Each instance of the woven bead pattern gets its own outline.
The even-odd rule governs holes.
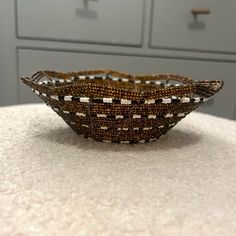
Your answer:
[[[60,116],[64,119],[67,124],[76,132],[85,137],[94,139],[98,141],[121,143],[143,143],[155,140],[172,128],[182,119],[201,104],[209,99],[224,86],[222,81],[194,81],[190,78],[178,75],[172,74],[132,75],[110,70],[91,70],[66,73],[51,71],[40,71],[33,74],[32,77],[21,77],[22,81],[32,88],[33,92],[37,95]]]

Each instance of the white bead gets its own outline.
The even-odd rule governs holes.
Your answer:
[[[145,140],[140,140],[139,143],[142,144],[140,143],[145,143]]]
[[[182,117],[185,116],[185,113],[178,113],[177,115],[178,117]]]
[[[131,100],[123,99],[121,99],[121,104],[131,104]]]
[[[155,104],[155,100],[151,99],[153,100],[145,100],[145,102],[143,103],[148,104]]]
[[[172,99],[171,101],[171,98],[164,98],[161,100],[163,101],[161,102],[166,104],[171,103]]]
[[[153,119],[157,118],[156,117],[156,115],[148,115],[148,118]]]
[[[143,130],[151,130],[153,128],[151,127],[144,127]]]
[[[156,139],[155,138],[151,138],[150,140],[149,138],[149,142],[155,141]]]
[[[141,115],[138,115],[134,114],[133,117],[134,119],[139,118],[141,118]]]
[[[107,116],[106,114],[97,114],[97,117],[104,118],[108,117]]]
[[[54,95],[51,95],[50,98],[55,100],[59,100],[58,96]]]
[[[70,96],[64,96],[64,100],[67,101],[71,101],[72,97]]]
[[[141,80],[134,80],[134,83],[137,84],[141,83]]]
[[[189,103],[190,102],[190,98],[186,97],[182,97],[181,99],[181,103]]]
[[[123,119],[125,117],[122,115],[116,115],[116,119]]]
[[[81,102],[89,103],[89,98],[87,97],[81,97],[80,99],[80,103]]]
[[[173,117],[173,114],[169,113],[168,113],[164,116],[167,118],[169,118]]]
[[[131,142],[129,141],[120,141],[121,144],[129,144]]]
[[[159,81],[155,81],[155,85],[161,85],[161,82]]]
[[[103,102],[106,103],[112,103],[112,98],[103,98]]]
[[[83,113],[76,112],[76,115],[79,116],[85,117],[87,115]]]

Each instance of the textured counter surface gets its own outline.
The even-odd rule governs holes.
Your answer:
[[[97,143],[79,136],[71,130],[57,114],[44,105],[26,105],[0,108],[0,236],[29,235],[55,235],[59,236],[92,235],[116,236],[121,235],[156,235],[160,236],[173,235],[215,235],[236,235],[236,122],[197,113],[193,113],[188,116],[166,135],[156,142],[133,145]]]

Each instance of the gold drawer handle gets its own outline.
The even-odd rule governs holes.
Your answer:
[[[200,14],[209,14],[212,12],[208,9],[199,9],[195,8],[191,10],[192,14],[195,16],[199,15]]]

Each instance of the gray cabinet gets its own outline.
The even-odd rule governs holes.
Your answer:
[[[236,5],[235,0],[156,0],[158,1],[153,1],[152,34],[150,41],[152,47],[156,47],[172,49],[187,50],[196,50],[220,52],[236,53]],[[191,10],[197,10],[194,12],[205,13],[210,13],[208,14],[193,14]],[[209,12],[205,11],[209,9]]]
[[[17,0],[17,11],[18,37],[27,38],[67,41],[90,42],[97,43],[139,46],[141,45],[141,39],[143,15],[143,10],[144,0],[75,0],[22,0]]]
[[[21,75],[29,75],[33,71],[40,70],[41,68],[54,70],[69,71],[83,70],[93,68],[111,68],[131,73],[141,74],[144,73],[155,73],[159,71],[163,72],[172,72],[190,76],[194,79],[201,80],[225,80],[225,88],[215,96],[213,100],[200,107],[199,111],[205,112],[216,115],[222,116],[233,119],[236,99],[232,99],[236,86],[236,80],[231,80],[231,75],[232,73],[236,74],[236,63],[227,63],[223,64],[219,62],[201,61],[174,59],[157,58],[113,55],[86,53],[57,52],[37,50],[27,50],[21,49],[19,52],[19,71]],[[26,102],[39,101],[27,86],[21,85],[19,90],[20,98],[20,102],[24,103]]]
[[[38,98],[25,86],[17,78],[23,75],[29,75],[38,70],[74,71],[84,69],[106,68],[140,74],[164,72],[177,73],[190,76],[194,79],[224,80],[225,86],[212,100],[199,108],[200,111],[236,120],[236,81],[235,77],[236,71],[236,0],[230,0],[99,0],[8,0],[0,2],[0,105],[6,105],[24,103],[41,102]],[[209,10],[211,14],[192,14],[192,9],[199,10]],[[206,11],[202,13],[210,13]]]

